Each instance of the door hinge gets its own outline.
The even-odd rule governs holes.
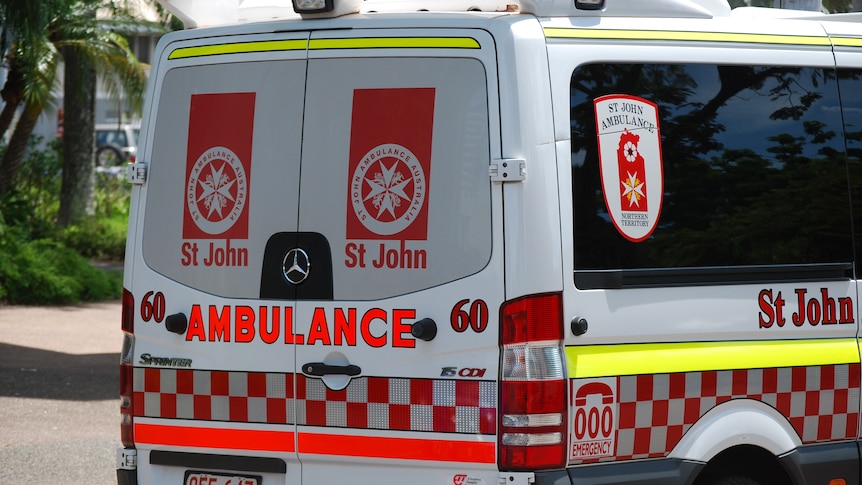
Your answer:
[[[137,454],[136,449],[130,448],[117,449],[117,461],[116,465],[118,469],[131,470],[135,470],[137,467]]]
[[[526,178],[526,161],[522,159],[494,159],[489,166],[489,175],[494,182],[505,182],[524,181]]]
[[[516,473],[512,472],[499,475],[498,480],[498,485],[529,485],[535,483],[535,474],[532,472],[528,472]]]
[[[127,166],[127,182],[137,185],[142,185],[145,183],[147,176],[147,164],[141,163],[129,163]]]

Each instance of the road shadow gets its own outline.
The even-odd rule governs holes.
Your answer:
[[[62,400],[87,401],[119,399],[119,353],[89,354],[82,355],[62,353],[4,343],[0,343],[0,396]]]

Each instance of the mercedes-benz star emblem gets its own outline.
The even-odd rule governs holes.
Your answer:
[[[294,285],[298,285],[307,279],[310,271],[310,262],[307,253],[303,250],[299,248],[294,248],[287,252],[283,260],[283,273],[286,280]]]

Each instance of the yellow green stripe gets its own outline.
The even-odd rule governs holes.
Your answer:
[[[854,37],[833,37],[831,38],[835,46],[850,47],[862,47],[862,38]]]
[[[309,41],[304,39],[294,40],[266,41],[247,42],[180,48],[173,50],[168,59],[179,59],[228,54],[297,50],[355,49],[394,48],[438,48],[477,49],[482,48],[476,39],[468,37],[374,37],[368,38],[316,39]]]
[[[860,363],[859,349],[856,338],[838,339],[745,341],[665,343],[577,346],[566,347],[569,378],[586,378],[608,376],[763,368]]]
[[[181,48],[173,50],[169,56],[169,59],[179,59],[206,56],[229,54],[280,51],[303,50],[307,48],[307,39],[292,40],[262,41],[222,44]]]
[[[332,49],[362,49],[385,48],[446,48],[469,49],[479,49],[480,45],[477,40],[467,37],[376,37],[372,38],[349,38],[327,39],[314,39],[310,41],[309,49],[313,50]]]
[[[621,40],[675,41],[721,42],[744,43],[777,44],[807,45],[814,46],[831,46],[830,40],[826,37],[785,35],[708,32],[675,31],[657,30],[619,30],[595,29],[554,28],[549,27],[544,29],[546,38],[588,39]]]

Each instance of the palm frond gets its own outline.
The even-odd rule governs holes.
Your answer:
[[[133,16],[130,3],[120,0],[0,0],[0,19],[2,26],[0,33],[0,52],[4,53],[3,62],[8,67],[10,60],[14,57],[16,68],[23,74],[24,84],[22,99],[33,105],[43,106],[50,102],[57,78],[56,72],[64,49],[72,49],[92,63],[108,94],[115,99],[125,96],[134,111],[140,111],[147,72],[132,52],[125,35],[164,32],[165,28],[156,23],[141,20]],[[96,15],[99,8],[109,15]]]

